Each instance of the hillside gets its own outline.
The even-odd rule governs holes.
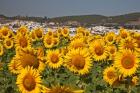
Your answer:
[[[68,21],[77,21],[81,23],[87,23],[92,24],[96,23],[96,24],[104,22],[107,23],[120,23],[118,24],[123,23],[127,23],[131,21],[137,21],[140,17],[140,13],[129,13],[131,14],[127,14],[115,16],[109,16],[95,15],[84,15],[74,16],[70,16],[58,17],[49,19],[49,21],[59,22],[63,22],[61,23]]]
[[[0,18],[3,18],[7,20],[18,20],[16,19],[21,20],[33,21],[42,22],[53,22],[64,23],[70,21],[76,21],[80,23],[92,24],[107,23],[116,23],[121,24],[128,23],[133,21],[137,21],[140,20],[140,12],[136,12],[138,13],[132,13],[121,15],[115,16],[111,16],[95,15],[84,15],[70,16],[58,17],[54,18],[40,17],[35,17],[21,16],[7,17],[3,15],[0,15]]]

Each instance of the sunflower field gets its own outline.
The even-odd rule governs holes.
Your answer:
[[[34,28],[30,31],[26,26],[22,26],[18,28],[16,32],[12,31],[9,27],[4,26],[0,28],[0,93],[139,93],[140,89],[140,33],[136,32],[122,28],[119,29],[119,34],[115,34],[114,32],[110,32],[100,35],[99,34],[95,35],[91,34],[90,31],[82,27],[78,27],[75,32],[73,37],[70,34],[69,28],[59,28],[55,31],[52,31],[50,28],[46,33],[43,28]]]

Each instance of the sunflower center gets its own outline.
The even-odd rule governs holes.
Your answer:
[[[51,38],[47,38],[46,41],[46,42],[49,46],[50,44],[51,46],[52,40]]]
[[[113,71],[108,71],[107,73],[107,77],[110,79],[112,79],[117,76],[115,74]]]
[[[113,36],[109,36],[108,39],[109,42],[113,41]]]
[[[52,32],[48,32],[48,35],[51,36],[52,36],[53,33]]]
[[[86,36],[89,36],[89,32],[86,32]]]
[[[32,35],[32,39],[35,39],[35,35],[32,31],[31,37]]]
[[[34,68],[38,68],[39,64],[37,57],[33,55],[29,54],[26,54],[22,55],[20,59],[21,61],[22,66],[24,67],[29,66],[33,66]]]
[[[132,42],[128,41],[127,41],[124,46],[125,48],[133,50],[134,48],[134,46]]]
[[[95,50],[96,55],[101,56],[103,54],[104,50],[105,49],[101,46],[97,46],[96,45]]]
[[[57,63],[59,60],[58,54],[54,54],[51,56],[51,60],[53,63]]]
[[[121,63],[123,67],[127,69],[131,69],[134,65],[135,61],[134,60],[134,56],[132,55],[128,55],[124,56],[121,60]]]
[[[122,33],[121,36],[122,38],[126,38],[127,37],[127,33]]]
[[[25,37],[21,37],[19,41],[20,45],[20,46],[24,48],[25,47],[27,47],[28,43],[27,44],[27,39]]]
[[[72,64],[78,69],[83,69],[85,65],[85,58],[83,56],[79,55],[74,55],[76,56],[73,56],[72,60]]]
[[[58,42],[55,38],[54,41],[54,45],[57,45]]]
[[[8,41],[6,41],[6,45],[9,46],[11,45],[11,43],[8,39]]]
[[[63,31],[65,35],[66,33],[67,35],[68,31],[64,29]]]
[[[115,49],[111,48],[110,51],[111,54],[114,54],[115,53]]]
[[[4,36],[7,36],[8,32],[7,30],[4,30],[3,33]]]
[[[31,91],[34,89],[35,89],[36,85],[35,79],[33,78],[34,77],[29,74],[25,76],[23,80],[23,86],[24,86],[26,90]]]
[[[37,32],[36,30],[36,34],[38,38],[41,38],[42,36],[42,32],[38,30]]]

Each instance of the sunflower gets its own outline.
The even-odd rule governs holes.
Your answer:
[[[35,36],[37,40],[39,39],[43,39],[44,32],[42,28],[38,28],[34,29]]]
[[[61,52],[60,54],[58,49],[56,50],[51,50],[47,51],[46,60],[46,65],[47,63],[49,67],[55,69],[56,69],[62,66],[63,62],[62,56]]]
[[[37,56],[40,60],[44,60],[44,48],[43,47],[39,47],[37,50]]]
[[[65,47],[59,48],[59,53],[64,54],[62,55],[66,55],[68,52],[69,51],[67,46]]]
[[[15,41],[15,45],[16,49],[25,49],[29,47],[31,47],[31,41],[28,35],[23,36],[23,35],[18,34],[17,36],[16,34]]]
[[[140,33],[136,33],[134,37],[134,39],[136,42],[138,50],[140,51]]]
[[[65,57],[65,61],[63,62],[65,62],[65,66],[71,71],[75,73],[77,73],[81,75],[88,74],[90,69],[92,65],[92,62],[89,54],[88,49],[73,49],[67,53]]]
[[[4,47],[7,49],[11,49],[13,47],[14,43],[12,39],[8,38],[7,38],[5,39],[4,40]]]
[[[8,38],[10,34],[10,29],[8,27],[4,26],[3,26],[0,31],[1,34],[3,38]]]
[[[76,90],[68,86],[64,86],[56,85],[58,86],[54,86],[51,88],[43,87],[43,91],[41,92],[46,93],[84,93],[84,90]]]
[[[81,33],[83,35],[85,35],[85,28],[81,27],[78,27],[76,30],[77,35],[79,33]]]
[[[80,38],[84,39],[85,37],[80,33],[79,33],[75,34],[75,35],[70,37],[71,42],[72,41],[78,39],[82,39]]]
[[[62,36],[62,31],[63,29],[62,28],[58,28],[57,30],[57,34],[59,34],[59,36]]]
[[[61,32],[64,37],[68,37],[69,35],[69,29],[67,28],[63,28],[62,32]]]
[[[108,44],[113,44],[115,42],[116,36],[114,32],[110,32],[106,34],[105,39]]]
[[[19,29],[18,27],[17,34],[20,34],[24,36],[28,34],[29,31],[27,27],[25,26],[21,26]]]
[[[45,47],[48,48],[52,48],[54,45],[53,37],[45,35],[43,42]]]
[[[91,36],[91,34],[89,30],[86,30],[85,33],[86,38],[87,37]]]
[[[130,76],[136,72],[136,70],[138,67],[139,62],[138,55],[136,52],[132,52],[131,50],[124,49],[126,50],[122,50],[122,51],[117,53],[115,57],[114,65],[117,69],[118,68],[120,74],[121,74],[125,77]]]
[[[11,29],[9,32],[9,37],[10,39],[14,39],[15,35],[15,34]]]
[[[41,77],[38,71],[34,69],[31,67],[26,67],[26,68],[21,70],[21,72],[17,77],[16,83],[19,89],[22,93],[40,93],[41,91],[41,85],[42,87],[41,82],[42,84],[41,79]]]
[[[75,49],[82,48],[86,47],[86,45],[83,38],[79,38],[81,39],[74,39],[74,40],[70,42],[69,49]]]
[[[107,45],[107,50],[109,54],[109,59],[114,60],[115,54],[116,56],[117,49],[115,45],[109,45],[108,47]]]
[[[128,49],[133,50],[131,51],[137,50],[137,44],[135,40],[133,38],[129,37],[128,38],[121,40],[120,44],[119,45],[119,50]]]
[[[118,76],[116,71],[114,67],[110,66],[112,67],[107,67],[103,72],[103,79],[108,83],[111,85],[113,85],[113,83],[117,80]]]
[[[133,85],[138,85],[139,78],[137,77],[139,76],[133,76],[131,81]]]
[[[47,34],[46,32],[46,36],[53,36],[52,28],[51,30],[49,27]]]
[[[119,35],[122,39],[124,39],[130,36],[130,33],[128,32],[129,31],[123,28],[120,28]]]
[[[15,74],[19,74],[22,68],[21,64],[16,60],[16,57],[13,57],[13,58],[9,64],[9,66],[8,64],[9,70],[10,72]]]
[[[60,38],[53,38],[53,42],[54,44],[52,45],[57,46],[58,46],[59,42],[60,42],[59,39]]]
[[[30,37],[32,41],[36,41],[36,39],[35,32],[33,31],[30,32]]]
[[[4,49],[2,44],[0,42],[0,55],[1,57],[4,53]]]
[[[16,53],[16,57],[15,55],[17,61],[19,62],[23,69],[24,68],[28,66],[32,66],[34,69],[38,69],[40,72],[44,70],[45,66],[45,64],[43,62],[41,55],[39,55],[35,49],[31,48],[26,48],[28,49],[20,50]]]
[[[98,39],[96,40],[92,43],[90,44],[89,48],[93,58],[96,60],[94,61],[99,61],[106,60],[106,59],[108,55],[107,49],[106,48],[105,43],[103,39]]]
[[[53,37],[55,38],[59,38],[60,36],[58,32],[56,31],[54,32],[53,33]]]

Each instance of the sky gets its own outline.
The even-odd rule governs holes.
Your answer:
[[[108,16],[111,16],[123,14],[135,12],[140,12],[140,0],[0,0],[0,14],[3,14],[7,16],[14,16],[18,15],[27,16],[38,16],[43,17],[45,16],[50,18],[55,17],[65,16],[80,15],[97,14]]]

